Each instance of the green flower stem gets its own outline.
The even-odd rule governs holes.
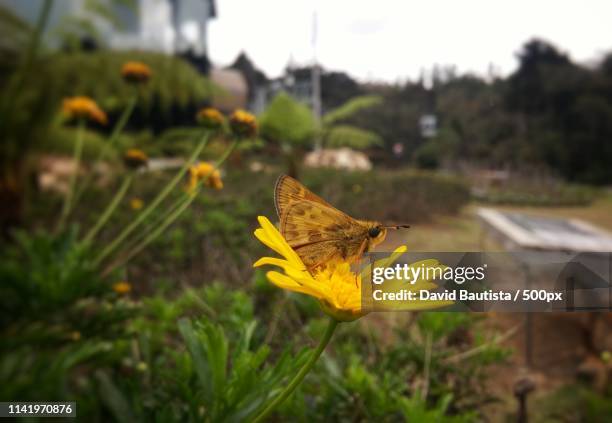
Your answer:
[[[197,184],[193,193],[186,193],[177,200],[168,210],[161,219],[151,226],[153,231],[146,231],[145,234],[149,234],[143,240],[134,246],[128,248],[128,253],[110,266],[104,272],[104,276],[119,266],[126,263],[145,248],[153,241],[170,225],[185,211],[198,195],[201,187],[212,176],[213,172],[217,169],[224,163],[234,150],[239,142],[236,139],[226,150],[222,156],[217,160],[213,167],[213,171],[204,179],[200,180]]]
[[[289,397],[310,371],[328,344],[339,322],[330,316],[328,325],[325,333],[319,344],[307,361],[295,376],[291,382],[285,388],[253,421],[253,423],[259,423],[264,421],[274,409],[282,403]]]
[[[98,255],[94,261],[94,265],[98,265],[103,260],[111,253],[138,227],[171,192],[184,176],[188,169],[197,158],[207,143],[210,137],[210,133],[206,132],[188,160],[184,164],[176,175],[145,209],[141,212],[133,222],[129,225]]]
[[[137,245],[145,236],[151,232],[152,228],[156,228],[164,223],[176,208],[180,206],[184,200],[184,196],[180,196],[166,211],[159,219],[149,226],[150,230],[143,231],[142,236],[136,238],[131,245],[126,250],[130,251],[134,249],[134,245]],[[198,181],[195,189],[198,191],[202,185],[208,181],[214,171],[218,169],[227,159],[235,149],[239,141],[234,141],[226,150],[223,154],[213,165],[213,172],[203,180]],[[188,196],[190,194],[184,194]]]
[[[70,178],[68,190],[64,200],[64,202],[58,226],[58,232],[62,232],[71,208],[77,176],[79,170],[83,145],[83,138],[85,125],[85,121],[81,118],[78,123],[77,130],[76,139],[73,151],[73,162],[74,168]]]
[[[185,200],[184,193],[178,197],[171,206],[166,209],[162,215],[154,219],[154,221],[146,226],[139,234],[135,236],[130,238],[123,250],[128,252],[133,250],[142,240],[156,228],[168,219],[168,218],[182,203]],[[115,268],[115,265],[110,266]]]
[[[134,95],[129,101],[127,106],[117,122],[108,140],[99,151],[92,165],[92,170],[105,157],[110,147],[113,146],[122,132],[130,117],[137,103],[138,96]],[[82,195],[92,182],[93,178],[93,172],[90,172],[81,185],[74,198],[73,204],[77,204]]]
[[[106,275],[119,266],[127,262],[143,250],[153,241],[185,211],[191,204],[195,198],[198,192],[196,191],[195,195],[190,196],[175,208],[160,225],[156,226],[152,232],[149,232],[147,236],[137,245],[129,250],[129,253],[123,257],[104,271],[103,274]]]
[[[222,165],[236,148],[239,142],[239,140],[234,140],[230,146],[226,150],[222,156],[214,163],[214,168],[209,177],[213,175],[211,174]]]
[[[117,207],[124,197],[134,179],[134,172],[130,172],[124,179],[119,189],[112,200],[109,204],[96,223],[90,230],[84,238],[82,242],[83,244],[87,244],[91,242],[106,223],[112,215]]]

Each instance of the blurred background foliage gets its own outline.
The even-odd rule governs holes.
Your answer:
[[[283,145],[292,146],[303,145],[310,142],[316,130],[316,123],[311,111],[307,106],[300,103],[286,93],[282,92],[274,97],[260,118],[260,122],[261,134],[268,139]]]
[[[361,111],[365,111],[382,102],[382,97],[371,95],[353,97],[337,107],[324,114],[321,119],[321,146],[329,148],[348,147],[356,149],[364,149],[369,147],[382,145],[382,140],[378,134],[367,130],[362,127],[348,124],[347,120]]]
[[[128,61],[139,61],[146,64],[155,71],[150,83],[140,89],[139,93],[141,101],[140,105],[146,110],[152,108],[154,103],[160,113],[168,115],[173,107],[184,107],[190,104],[200,104],[212,95],[212,84],[189,64],[183,60],[159,53],[128,51],[96,51],[88,52],[62,53],[48,60],[46,69],[37,71],[40,83],[52,80],[57,86],[58,93],[62,96],[86,95],[96,99],[102,108],[110,113],[122,108],[130,97],[134,95],[134,87],[126,84],[117,70]],[[40,86],[30,85],[32,91],[39,91]],[[87,74],[96,75],[95,78],[82,77]]]
[[[0,183],[0,200],[9,206],[0,215],[2,221],[15,222],[21,219],[26,193],[30,191],[29,182],[37,178],[37,165],[30,152],[39,151],[50,145],[52,140],[65,140],[66,130],[62,125],[61,108],[63,98],[79,95],[91,96],[110,115],[109,127],[94,125],[89,128],[107,134],[118,118],[120,111],[133,96],[140,97],[139,105],[128,124],[128,129],[159,132],[185,121],[192,122],[194,114],[210,97],[215,89],[210,81],[183,59],[158,53],[100,50],[92,51],[82,44],[76,45],[70,42],[71,36],[83,40],[96,34],[89,33],[95,28],[92,24],[63,22],[59,24],[60,33],[55,35],[56,28],[47,28],[47,22],[53,1],[41,2],[41,12],[35,27],[31,27],[4,7],[0,7],[0,33],[4,35],[0,44],[0,137],[2,144]],[[128,60],[139,60],[156,70],[149,84],[137,90],[123,81],[120,72],[121,66]],[[89,20],[99,19],[112,25],[114,21],[110,4],[97,0],[88,0],[85,5],[92,13]],[[95,133],[90,133],[87,138],[95,140],[85,148],[87,158],[97,149]],[[68,144],[59,142],[51,147],[51,152],[67,152],[62,145]],[[124,148],[136,143],[126,137],[117,147]],[[131,0],[112,0],[130,7]],[[56,37],[41,38],[46,29]],[[60,48],[48,44],[59,43]]]
[[[424,80],[393,84],[370,84],[362,88],[362,92],[381,96],[382,102],[349,118],[348,122],[378,134],[383,141],[388,155],[395,143],[403,144],[405,153],[423,167],[430,168],[451,164],[456,167],[465,164],[522,171],[537,168],[546,168],[550,173],[571,181],[594,184],[606,184],[612,181],[611,167],[612,155],[611,145],[608,141],[612,134],[612,55],[606,55],[594,66],[585,66],[574,62],[554,45],[542,40],[534,39],[525,43],[518,54],[519,65],[516,71],[506,78],[494,77],[490,80],[472,75],[458,75],[453,67],[435,67],[429,76],[429,88]],[[421,138],[419,119],[424,112],[437,115],[439,129],[433,138]]]
[[[363,149],[374,146],[382,145],[382,139],[377,134],[349,125],[336,125],[326,130],[324,138],[324,145],[329,148],[349,147],[356,149]]]

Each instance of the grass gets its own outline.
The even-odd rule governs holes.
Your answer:
[[[438,218],[434,218],[432,222],[414,225],[409,230],[395,231],[391,231],[387,237],[387,241],[380,250],[384,251],[385,246],[395,246],[400,244],[404,244],[408,245],[409,250],[429,252],[438,251],[446,251],[450,252],[455,251],[476,251],[480,249],[480,237],[481,231],[480,226],[474,215],[474,206],[468,206],[456,216],[442,216]]]

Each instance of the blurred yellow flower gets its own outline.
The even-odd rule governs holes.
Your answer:
[[[199,181],[204,181],[206,186],[219,190],[223,188],[223,183],[219,171],[210,163],[206,162],[202,162],[195,165],[191,166],[189,170],[190,174],[190,180],[187,189],[190,194],[194,194]]]
[[[74,331],[70,333],[70,336],[69,336],[72,341],[77,341],[81,339],[81,333],[78,331]]]
[[[148,65],[141,62],[135,61],[129,61],[123,65],[121,70],[121,74],[125,81],[132,83],[143,83],[147,82],[150,78],[152,74],[151,70]]]
[[[100,109],[96,102],[90,98],[85,96],[78,96],[64,99],[62,109],[64,115],[69,119],[86,119],[104,125],[108,122],[108,119],[106,113]]]
[[[243,110],[239,109],[232,114],[230,118],[230,126],[232,131],[234,135],[239,137],[250,138],[254,137],[257,133],[257,122],[255,116],[252,114]]]
[[[132,198],[130,201],[130,206],[132,210],[139,210],[143,207],[144,203],[142,199],[138,198]]]
[[[225,121],[225,118],[221,112],[214,108],[208,107],[199,110],[196,115],[196,118],[199,124],[207,128],[212,130],[216,130],[222,128]]]
[[[138,149],[128,149],[124,155],[124,162],[127,167],[131,169],[137,169],[146,166],[148,162],[148,156],[142,150]]]
[[[324,264],[311,273],[303,263],[299,256],[289,245],[273,224],[265,216],[258,216],[261,227],[255,230],[255,236],[264,244],[285,258],[262,257],[253,266],[272,265],[281,268],[284,273],[269,271],[266,275],[268,280],[280,288],[309,295],[318,299],[323,311],[339,321],[351,321],[363,316],[369,311],[362,310],[362,281],[369,283],[368,277],[371,272],[366,268],[359,274],[353,273],[348,262],[335,260]],[[393,308],[399,310],[420,310],[440,307],[449,304],[449,302],[435,301],[407,301],[400,306]],[[407,250],[407,246],[400,246],[389,258],[375,264],[387,266],[397,259]],[[436,285],[428,281],[419,281],[410,289],[434,289]]]
[[[131,284],[127,282],[123,281],[119,281],[121,282],[114,283],[112,287],[115,292],[122,295],[129,293],[131,290]]]

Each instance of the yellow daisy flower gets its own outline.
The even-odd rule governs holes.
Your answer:
[[[114,283],[112,287],[115,292],[121,295],[128,294],[131,290],[131,284],[127,282],[123,281],[119,281],[121,282]]]
[[[255,232],[255,236],[264,244],[284,258],[262,257],[253,266],[271,265],[279,267],[284,272],[270,271],[266,274],[268,280],[280,288],[309,295],[318,299],[323,311],[339,321],[352,321],[366,314],[370,311],[362,308],[362,282],[366,287],[370,285],[369,277],[370,273],[368,265],[360,274],[356,274],[352,271],[348,262],[338,261],[328,262],[312,273],[308,271],[299,256],[289,245],[273,224],[265,216],[259,216],[258,220],[261,226]],[[446,301],[405,301],[398,305],[387,305],[394,310],[421,310],[442,307],[453,303]],[[420,280],[412,284],[407,284],[403,281],[396,281],[394,289],[400,287],[411,290],[432,289],[437,287],[434,283],[424,280]],[[407,250],[407,246],[400,246],[388,259],[376,261],[375,266],[387,266],[394,262]],[[437,261],[428,261],[427,266],[439,266]],[[393,281],[385,282],[391,285]]]
[[[199,181],[204,181],[206,186],[219,190],[223,188],[223,184],[219,170],[214,167],[213,164],[206,162],[201,162],[189,168],[190,180],[187,189],[189,193],[194,194]]]
[[[85,96],[78,96],[64,99],[63,101],[62,110],[63,114],[69,119],[86,119],[104,125],[108,122],[107,114],[103,111],[102,111],[94,100]]]
[[[142,150],[138,149],[128,149],[124,155],[124,162],[127,167],[131,169],[137,169],[146,166],[148,163],[148,156]]]
[[[135,61],[129,61],[122,66],[121,73],[122,76],[126,82],[137,84],[147,82],[150,78],[152,74],[151,70],[148,65],[141,62]]]
[[[141,210],[144,204],[143,200],[139,198],[132,198],[130,201],[130,206],[132,210]]]
[[[246,138],[250,138],[254,137],[257,133],[257,128],[258,128],[256,119],[254,115],[250,113],[243,110],[239,109],[232,114],[230,118],[230,125],[232,132],[235,136]]]
[[[207,107],[199,110],[196,115],[196,118],[199,124],[209,129],[213,130],[217,130],[223,127],[225,120],[225,118],[221,112],[215,108]]]

